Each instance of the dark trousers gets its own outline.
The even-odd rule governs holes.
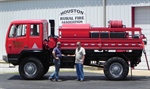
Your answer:
[[[55,70],[50,76],[50,78],[54,79],[52,78],[58,79],[59,78],[59,74],[60,64],[60,59],[55,59],[53,61],[55,66]]]

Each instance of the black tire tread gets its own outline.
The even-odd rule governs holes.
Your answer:
[[[32,57],[29,57],[25,58],[20,62],[19,67],[19,72],[22,78],[28,80],[34,80],[39,79],[43,76],[44,68],[42,63],[38,58]],[[25,74],[24,69],[24,65],[29,62],[32,62],[36,64],[37,66],[37,72],[34,76],[30,77]]]
[[[118,57],[113,57],[109,59],[108,59],[104,65],[104,73],[107,78],[111,80],[122,80],[126,78],[128,74],[129,70],[129,66],[126,61],[122,58]],[[109,68],[112,63],[113,63],[116,62],[120,63],[123,67],[123,72],[121,76],[117,78],[113,77],[109,71]]]

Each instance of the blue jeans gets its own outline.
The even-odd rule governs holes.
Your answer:
[[[55,77],[56,81],[59,77],[59,73],[60,65],[60,59],[56,60],[58,59],[54,59],[53,61],[55,66],[55,70],[50,76],[51,79],[54,79]]]
[[[85,79],[84,78],[83,65],[84,64],[78,63],[76,63],[76,67],[77,79],[81,80]]]

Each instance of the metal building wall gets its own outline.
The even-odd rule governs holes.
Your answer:
[[[102,0],[66,0],[17,0],[19,1],[15,0],[13,1],[9,0],[11,1],[0,2],[0,27],[2,35],[1,35],[0,39],[2,42],[1,41],[0,52],[0,56],[3,54],[5,54],[5,50],[4,46],[5,42],[5,38],[6,32],[10,22],[14,20],[23,19],[55,19],[55,23],[56,29],[58,29],[59,17],[60,12],[61,12],[68,9],[78,9],[84,11],[86,19],[85,18],[86,23],[90,23],[93,26],[102,26],[102,21],[101,21],[103,16],[102,15]],[[55,32],[57,35],[57,30]]]
[[[106,6],[107,4],[106,11],[106,21],[113,20],[122,20],[124,25],[128,26],[126,27],[131,27],[132,25],[132,20],[131,22],[132,18],[132,13],[131,8],[134,6],[150,6],[150,0],[106,0]],[[106,24],[108,24],[107,21]]]

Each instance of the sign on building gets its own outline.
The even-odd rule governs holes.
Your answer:
[[[62,24],[67,24],[70,23],[68,24],[74,23],[72,24],[79,23],[77,24],[84,23],[85,23],[85,15],[84,11],[78,10],[80,9],[67,9],[69,10],[65,10],[61,12],[60,11],[59,20],[59,26],[62,26]]]

